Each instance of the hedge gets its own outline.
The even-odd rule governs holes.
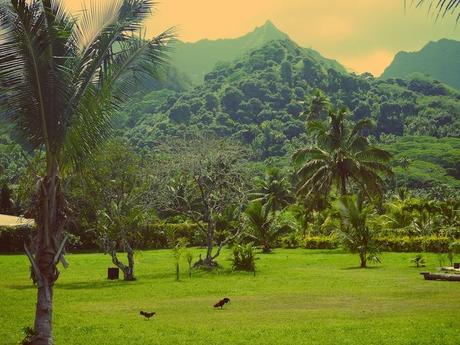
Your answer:
[[[142,249],[153,249],[170,248],[172,244],[179,238],[186,238],[192,246],[203,246],[206,242],[205,236],[196,224],[192,223],[156,223],[143,228],[139,232],[137,248]],[[454,242],[452,238],[444,237],[430,236],[420,237],[398,236],[386,236],[377,238],[376,242],[381,251],[408,252],[440,252],[444,253],[448,252],[450,243]],[[23,245],[25,241],[31,234],[33,228],[26,226],[19,226],[17,227],[0,227],[0,252],[23,252]],[[293,236],[287,236],[280,241],[283,247],[291,248],[300,247],[308,249],[334,249],[340,247],[340,243],[336,236],[308,236],[304,238],[295,239]],[[89,249],[93,250],[96,248],[95,243],[84,243],[70,249],[73,250],[82,250]]]
[[[179,238],[186,238],[192,246],[200,246],[205,244],[206,240],[204,236],[195,223],[156,223],[151,225],[144,227],[139,230],[139,236],[136,236],[137,240],[136,248],[143,249],[153,249],[170,248],[172,243]],[[9,253],[24,252],[24,243],[32,233],[32,227],[24,226],[19,226],[15,227],[0,227],[0,252]],[[71,229],[72,233],[80,237],[80,243],[75,245],[70,246],[69,250],[98,250],[95,236],[91,233],[87,233],[83,230],[79,229]]]
[[[10,253],[19,252],[24,252],[24,243],[26,239],[30,236],[33,230],[33,227],[23,225],[25,226],[5,227],[0,227],[0,252],[6,252]]]
[[[376,243],[381,251],[406,252],[429,252],[444,253],[448,252],[450,243],[457,241],[447,237],[428,236],[412,237],[407,236],[397,237],[385,236],[387,237],[381,237],[376,239]],[[339,240],[334,236],[308,236],[303,239],[302,247],[309,249],[334,249],[340,246]]]

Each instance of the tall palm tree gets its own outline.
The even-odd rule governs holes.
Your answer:
[[[149,15],[153,4],[152,0],[116,0],[103,7],[99,4],[84,10],[79,18],[72,17],[63,7],[59,0],[12,0],[0,3],[0,82],[6,96],[0,99],[0,107],[7,110],[7,116],[26,143],[32,147],[43,149],[46,154],[46,171],[38,181],[33,213],[36,223],[37,231],[31,246],[24,246],[32,267],[33,277],[38,286],[33,345],[52,344],[52,312],[53,286],[59,275],[58,261],[67,266],[63,256],[66,239],[62,232],[66,222],[67,208],[60,181],[60,173],[67,164],[74,165],[85,156],[90,155],[110,132],[110,116],[140,77],[149,76],[165,61],[165,46],[172,34],[169,30],[150,40],[144,40],[140,33],[142,21]]]
[[[369,195],[383,192],[384,181],[381,175],[393,175],[388,165],[391,155],[387,151],[374,147],[363,133],[372,128],[372,122],[368,119],[363,119],[354,124],[346,122],[346,110],[336,112],[330,111],[328,122],[311,121],[309,127],[315,138],[315,145],[298,150],[293,157],[294,164],[297,170],[296,172],[299,182],[297,194],[308,198],[312,195],[328,195],[334,184],[341,195],[346,195],[349,190],[349,184],[352,180]]]
[[[264,179],[257,179],[256,181],[258,192],[253,193],[254,201],[259,201],[269,209],[273,214],[290,204],[292,200],[290,189],[290,184],[288,178],[284,175],[280,169],[273,167],[266,170]]]

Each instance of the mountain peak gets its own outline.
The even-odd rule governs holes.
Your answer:
[[[458,79],[460,75],[460,67],[458,64],[460,57],[460,42],[449,39],[440,39],[442,40],[427,43],[421,50],[413,52],[398,52],[395,57],[392,63],[387,67],[382,76],[383,79],[394,78],[407,78],[416,73],[421,73],[429,75],[433,78],[460,90],[460,83]]]
[[[245,36],[252,36],[255,34],[258,36],[262,36],[266,41],[275,40],[285,39],[289,39],[289,36],[285,33],[278,29],[275,25],[271,20],[267,20],[262,26],[258,26],[250,33]]]

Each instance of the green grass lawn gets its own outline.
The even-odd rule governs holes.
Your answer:
[[[433,270],[438,263],[436,255],[426,254],[427,268],[418,270],[409,263],[414,254],[387,253],[382,256],[383,264],[369,269],[357,269],[358,257],[336,251],[300,250],[277,250],[274,254],[260,255],[256,277],[249,273],[231,272],[227,251],[221,257],[222,269],[213,273],[195,272],[192,279],[188,278],[184,262],[181,281],[175,282],[174,260],[170,251],[146,251],[137,254],[137,281],[126,283],[122,281],[106,281],[106,270],[110,263],[109,257],[101,254],[83,254],[67,255],[71,266],[63,272],[55,287],[54,328],[56,344],[74,345],[131,344],[264,344],[332,344],[373,344],[460,345],[460,283],[452,282],[424,281],[419,272],[423,270]],[[24,256],[0,256],[0,320],[0,344],[15,344],[21,337],[21,328],[32,325],[36,291],[30,281],[27,261]],[[222,310],[213,310],[212,305],[222,297],[231,297],[231,303]],[[139,314],[140,309],[157,312],[156,318],[146,322]]]

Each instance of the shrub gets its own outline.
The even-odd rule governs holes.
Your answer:
[[[302,246],[307,249],[333,249],[338,248],[339,244],[339,243],[338,239],[334,236],[308,236],[303,239],[303,243]]]
[[[18,226],[14,227],[0,227],[0,252],[24,252],[24,245],[25,241],[29,238],[33,231],[33,227],[27,226]]]
[[[449,237],[427,236],[412,237],[406,236],[386,236],[382,237],[377,237],[375,240],[376,245],[380,248],[381,251],[406,252],[424,252],[445,253],[449,253],[449,246],[452,241]],[[339,240],[334,236],[308,236],[302,239],[302,247],[308,249],[334,249],[339,247]]]
[[[244,245],[238,244],[233,247],[232,264],[233,270],[236,270],[254,272],[255,270],[255,250],[252,242]]]
[[[451,241],[448,237],[426,236],[411,237],[407,236],[399,237],[392,237],[389,236],[385,237],[376,238],[376,242],[383,251],[406,252],[427,252],[444,253],[448,252],[448,248]]]
[[[301,239],[297,233],[296,232],[292,232],[280,238],[281,247],[289,249],[294,249],[300,247],[301,243]]]
[[[422,255],[420,254],[418,254],[410,261],[414,262],[417,268],[426,266],[425,265],[425,261]]]

